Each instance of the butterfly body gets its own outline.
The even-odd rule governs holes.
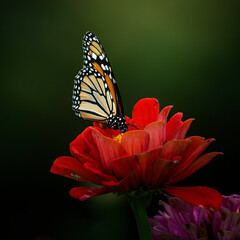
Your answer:
[[[72,96],[73,103],[72,107],[78,117],[88,120],[102,123],[102,127],[107,126],[112,129],[119,129],[120,132],[126,132],[128,129],[124,115],[120,94],[107,56],[98,38],[92,32],[87,32],[84,37],[83,42],[83,49],[84,61],[83,68],[75,77],[73,91],[73,98]]]
[[[107,122],[107,125],[111,128],[116,130],[117,129],[121,130],[120,131],[120,132],[124,132],[123,133],[127,131],[128,130],[128,126],[127,126],[125,117],[120,115],[120,114],[117,113],[115,116],[110,116]]]

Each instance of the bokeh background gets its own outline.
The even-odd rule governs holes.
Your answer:
[[[224,156],[218,156],[208,165],[183,182],[182,185],[199,185],[212,187],[224,194],[240,193],[239,180],[239,104],[240,12],[240,1],[155,0],[109,1],[99,0],[85,1],[53,1],[33,1],[6,1],[1,4],[1,105],[1,181],[2,219],[6,225],[1,234],[1,239],[68,240],[86,239],[91,240],[107,240],[138,239],[136,227],[131,210],[124,199],[110,194],[83,202],[71,198],[68,193],[69,189],[78,185],[75,181],[49,173],[52,163],[57,156],[69,155],[69,144],[83,129],[91,124],[76,117],[71,109],[71,99],[74,75],[82,68],[82,36],[89,30],[95,33],[104,45],[119,85],[125,109],[126,115],[131,115],[132,106],[142,97],[157,97],[162,107],[173,104],[171,115],[179,111],[184,113],[184,119],[191,117],[195,118],[188,135],[197,135],[216,138],[216,142],[212,143],[208,150],[224,152]],[[148,209],[150,217],[157,213],[157,198]]]

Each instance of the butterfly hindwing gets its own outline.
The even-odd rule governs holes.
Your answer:
[[[105,51],[101,43],[97,37],[96,35],[95,35],[91,32],[87,32],[84,37],[83,40],[83,49],[84,63],[83,68],[89,67],[97,70],[105,79],[108,85],[113,97],[116,107],[117,105],[117,110],[119,114],[124,115],[124,113],[121,99],[114,75],[109,61]]]
[[[113,100],[113,97],[106,81],[104,77],[96,69],[88,68],[90,67],[85,67],[76,75],[74,83],[73,94],[73,98],[72,96],[73,103],[72,107],[75,112],[77,116],[81,117],[86,120],[105,122],[109,116],[116,114],[116,106]]]

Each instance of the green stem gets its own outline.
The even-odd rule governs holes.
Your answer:
[[[131,207],[135,217],[137,225],[140,238],[140,240],[152,240],[151,229],[147,214],[146,209],[149,204],[150,201],[149,196],[143,196],[142,194],[130,193],[126,195],[129,203]]]

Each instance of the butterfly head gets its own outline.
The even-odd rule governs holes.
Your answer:
[[[128,126],[127,126],[125,117],[120,115],[121,114],[117,114],[113,116],[111,114],[108,119],[107,124],[109,127],[109,128],[113,129],[118,130],[123,133],[127,131],[128,130]]]

